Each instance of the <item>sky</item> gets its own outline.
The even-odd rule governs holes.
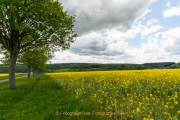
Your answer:
[[[62,52],[56,52],[55,57],[51,59],[51,63],[132,63],[139,64],[157,62],[180,62],[180,0],[109,0],[58,0],[62,5],[64,11],[68,11],[67,14],[70,15],[76,15],[76,20],[75,25],[73,29],[75,33],[79,35],[76,39],[75,43],[71,43],[70,49],[68,49]],[[0,55],[0,59],[1,57],[4,55]]]

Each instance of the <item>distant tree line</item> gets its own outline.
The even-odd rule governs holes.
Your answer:
[[[151,66],[153,68],[161,68],[170,66],[176,63],[174,62],[161,62],[159,63],[146,63],[142,65],[147,66]]]
[[[177,68],[178,66],[178,65],[174,63],[176,62],[161,62],[157,63],[152,63],[136,64],[105,64],[89,63],[70,63],[54,64],[47,64],[45,68],[51,70],[55,70],[55,71],[59,69],[69,69],[73,71],[73,70],[76,71],[85,71],[89,70],[87,71],[102,70],[134,70],[151,69],[160,69],[173,68]]]
[[[105,64],[87,63],[71,63],[53,64],[46,64],[46,67],[45,65],[46,70],[43,72],[55,72],[56,70],[63,69],[69,69],[69,71],[95,71],[118,70],[134,70],[151,69],[167,69],[180,68],[180,63],[170,62],[163,62],[161,63],[154,63],[136,64]],[[25,66],[21,64],[16,66],[16,73],[27,73],[28,71],[28,67]],[[0,73],[7,73],[9,72],[9,68],[7,66],[1,65],[0,66]]]
[[[125,68],[119,67],[119,70],[141,70],[145,69],[141,66],[136,66],[138,67],[127,67]]]
[[[27,73],[28,71],[28,67],[23,65],[17,65],[15,71],[17,73]],[[1,65],[0,66],[0,73],[9,73],[9,66]]]

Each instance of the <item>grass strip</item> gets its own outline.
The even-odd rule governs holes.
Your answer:
[[[98,112],[94,103],[88,99],[84,99],[84,101],[79,100],[81,99],[76,100],[76,94],[71,92],[68,92],[64,89],[52,78],[46,75],[39,75],[39,76],[29,79],[25,78],[21,78],[16,80],[16,88],[12,89],[8,89],[8,82],[4,82],[0,83],[0,120],[55,120],[61,120],[59,119],[66,120],[97,120],[95,119],[102,120],[106,120],[107,116],[97,115],[91,115],[93,114],[87,115],[74,115],[75,112],[82,112],[83,114],[86,112],[91,112],[93,111]],[[63,115],[63,114],[71,113],[68,115]]]

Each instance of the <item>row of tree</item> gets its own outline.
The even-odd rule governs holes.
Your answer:
[[[21,63],[27,66],[28,68],[28,79],[30,79],[30,77],[31,67],[33,70],[33,76],[36,76],[40,74],[41,73],[46,71],[45,67],[47,62],[53,57],[54,57],[53,54],[54,53],[50,48],[46,47],[41,47],[43,48],[38,48],[31,50],[29,50],[23,53],[17,57],[17,63]],[[2,47],[1,50],[1,51],[4,50],[4,52],[3,52],[5,56],[6,57],[3,57],[0,61],[5,65],[9,66],[10,64],[10,56],[9,52]]]
[[[173,68],[178,68],[178,64],[175,64],[175,62],[160,62],[158,63],[152,63],[136,64],[106,64],[90,63],[69,63],[53,64],[47,64],[45,68],[51,70],[68,69],[70,70],[68,71],[82,71],[99,70],[130,70],[147,69],[156,69]]]
[[[16,87],[15,76],[15,70],[16,64],[18,59],[29,67],[29,70],[32,66],[36,72],[39,70],[43,70],[45,66],[45,61],[50,58],[44,55],[47,53],[42,49],[51,49],[51,51],[60,51],[60,47],[62,52],[70,47],[70,43],[75,41],[74,37],[78,37],[77,36],[72,29],[74,26],[75,16],[68,16],[67,11],[63,11],[63,7],[61,5],[58,1],[50,0],[0,0],[0,46],[2,49],[0,52],[7,53],[5,57],[10,57],[7,61],[9,64],[9,88],[13,88]],[[33,55],[34,56],[38,57],[38,59],[34,59]]]
[[[128,68],[119,67],[119,70],[141,70],[145,69],[141,66],[136,66],[138,67],[126,67]]]

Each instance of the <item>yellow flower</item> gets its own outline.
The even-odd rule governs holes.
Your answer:
[[[142,120],[153,120],[155,119],[145,118]]]
[[[0,74],[0,78],[2,76],[8,76],[10,74]]]
[[[177,98],[177,92],[175,92],[175,98]]]
[[[133,116],[135,112],[143,115],[148,109],[148,114],[144,120],[154,120],[151,117],[153,111],[154,111],[158,105],[160,110],[162,108],[164,114],[168,115],[172,113],[168,112],[164,112],[168,109],[173,109],[179,104],[177,100],[179,100],[180,98],[179,96],[180,92],[176,92],[180,86],[180,69],[166,69],[162,70],[143,70],[139,71],[135,70],[127,71],[102,71],[82,72],[52,73],[48,73],[49,76],[54,77],[59,84],[61,86],[67,89],[75,91],[76,95],[76,98],[82,99],[83,93],[86,93],[87,97],[95,102],[104,109],[116,109],[120,108],[124,111],[128,111],[128,109],[132,111]],[[170,90],[175,94],[169,95],[165,94]],[[153,88],[159,94],[152,94]],[[176,112],[180,115],[180,110]],[[171,103],[174,101],[174,104]]]
[[[138,112],[141,110],[138,108],[135,110]]]

